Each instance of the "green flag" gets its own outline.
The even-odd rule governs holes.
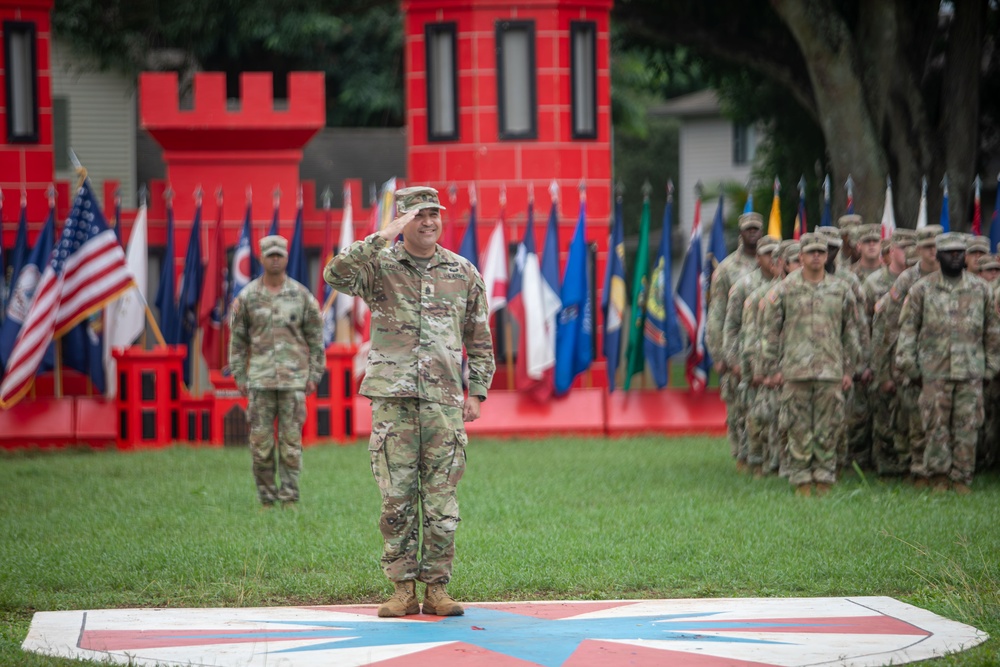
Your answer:
[[[646,313],[646,300],[648,284],[650,208],[648,196],[643,203],[640,227],[640,237],[635,262],[635,269],[632,290],[632,304],[629,325],[626,374],[624,381],[624,389],[629,390],[632,376],[637,373],[642,373],[644,369],[644,329]]]

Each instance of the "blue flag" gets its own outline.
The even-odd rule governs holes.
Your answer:
[[[724,220],[723,216],[724,200],[724,196],[720,194],[711,232],[710,233],[708,249],[709,261],[706,262],[705,268],[705,272],[710,281],[711,276],[717,266],[728,255],[724,235]]]
[[[674,302],[674,297],[671,285],[672,277],[672,249],[671,237],[673,198],[669,192],[663,219],[661,240],[657,256],[654,262],[647,304],[647,317],[644,331],[645,345],[645,355],[655,384],[660,390],[668,384],[668,359],[683,350],[683,345]]]
[[[458,254],[468,260],[478,269],[479,267],[479,255],[477,233],[476,204],[474,203],[470,206],[469,220],[465,230]]]
[[[7,285],[7,304],[10,304],[14,291],[16,280],[24,266],[31,251],[28,245],[27,220],[27,212],[26,203],[22,203],[12,256],[10,264],[10,275]]]
[[[27,316],[41,276],[50,258],[55,241],[55,210],[50,208],[48,216],[41,232],[17,274],[13,274],[11,296],[8,302],[6,318],[0,327],[0,367],[6,369],[18,335]],[[54,347],[50,345],[36,373],[40,373],[51,369],[54,364]],[[20,232],[17,241],[21,242]]]
[[[695,200],[695,217],[676,292],[675,305],[679,323],[686,331],[688,342],[688,355],[686,367],[686,379],[693,392],[701,392],[707,384],[707,369],[710,365],[705,345],[704,279],[702,249],[702,235],[700,221],[700,213],[701,201]]]
[[[626,301],[625,260],[622,202],[618,199],[615,206],[615,215],[608,245],[608,255],[601,302],[604,325],[603,353],[606,361],[607,378],[609,392],[615,391],[615,378],[621,354],[621,332]],[[633,308],[639,307],[633,303]]]
[[[945,182],[944,187],[942,204],[939,223],[943,229],[943,233],[947,233],[950,232],[949,192],[949,188],[947,182]]]
[[[305,256],[305,251],[303,243],[303,208],[300,206],[297,211],[291,242],[289,248],[289,255],[287,267],[287,273],[290,277],[308,288],[309,284],[308,267]]]
[[[271,225],[269,230],[268,235],[279,235],[279,207],[276,201],[274,208]]]
[[[178,329],[175,336],[177,343],[185,345],[187,349],[183,370],[184,383],[191,387],[191,360],[194,355],[192,348],[192,342],[198,326],[199,312],[199,303],[204,275],[204,267],[202,263],[201,238],[201,218],[202,210],[200,204],[196,209],[194,220],[192,224],[181,281],[180,294],[178,301],[178,316],[176,322]]]
[[[561,293],[562,309],[558,317],[556,346],[555,394],[560,395],[566,394],[575,378],[590,367],[593,357],[593,314],[587,262],[588,247],[585,238],[585,203],[581,202],[579,216],[563,277]]]
[[[2,198],[0,196],[0,324],[5,319],[6,313],[7,296],[8,294],[6,270],[4,260],[3,233]]]
[[[121,205],[120,198],[116,197],[114,219],[114,231],[117,239],[120,245],[124,246],[122,237],[121,222]]]
[[[233,254],[230,284],[231,288],[230,303],[250,281],[257,277],[260,272],[260,266],[253,252],[252,243],[252,215],[250,203],[247,204],[243,227]]]
[[[561,284],[559,276],[558,214],[557,202],[553,201],[548,220],[545,240],[541,258],[541,274],[544,281],[555,295],[559,295],[561,291]]]
[[[99,395],[105,394],[106,388],[106,374],[104,362],[103,323],[103,311],[98,311],[89,316],[63,336],[60,341],[64,366],[88,376],[95,392]]]
[[[178,337],[180,332],[179,315],[176,298],[175,269],[174,216],[172,207],[167,207],[167,214],[166,245],[155,304],[159,311],[160,317],[159,324],[166,343],[170,345],[175,345],[181,342]]]
[[[753,212],[753,193],[748,190],[748,196],[744,208],[743,212],[744,214]]]
[[[998,252],[998,245],[1000,245],[1000,176],[998,176],[997,183],[997,187],[994,211],[991,218],[990,237],[990,241],[991,251],[995,253]]]

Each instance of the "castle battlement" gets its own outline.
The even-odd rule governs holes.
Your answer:
[[[288,77],[288,101],[279,100],[276,108],[272,90],[272,74],[264,72],[243,73],[240,77],[241,95],[238,100],[227,100],[225,74],[212,72],[196,73],[193,84],[193,105],[191,109],[182,109],[179,104],[178,75],[174,72],[147,72],[140,75],[140,115],[142,127],[151,133],[165,150],[221,151],[301,149],[325,124],[325,82],[321,72],[293,72]]]

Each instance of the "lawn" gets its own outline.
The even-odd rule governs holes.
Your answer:
[[[448,590],[461,600],[596,599],[705,597],[887,595],[982,629],[994,637],[974,650],[926,664],[973,666],[1000,665],[1000,475],[980,475],[970,497],[940,494],[851,474],[826,498],[797,499],[783,479],[754,480],[736,473],[723,439],[638,437],[619,439],[474,440],[468,451],[468,470],[460,488],[463,522],[458,531],[455,576]],[[34,611],[139,606],[209,607],[378,602],[390,589],[379,568],[378,493],[369,469],[367,447],[361,442],[346,447],[322,446],[307,448],[301,482],[302,502],[297,511],[259,511],[246,450],[184,447],[129,453],[70,451],[7,455],[0,458],[0,665],[80,665],[20,652]]]

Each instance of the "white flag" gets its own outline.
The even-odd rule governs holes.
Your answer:
[[[928,222],[926,188],[924,185],[919,203],[918,218],[917,217],[916,229],[921,229],[927,227]]]
[[[485,284],[488,306],[490,315],[506,306],[506,300],[508,277],[508,259],[507,248],[502,218],[496,224],[488,242],[487,247],[480,260],[481,272]]]
[[[111,353],[111,349],[121,349],[129,347],[145,330],[145,315],[146,301],[144,295],[146,291],[148,279],[147,226],[147,208],[141,205],[137,213],[128,242],[126,253],[126,265],[136,285],[124,293],[120,298],[110,303],[105,310],[105,335],[104,340],[107,395],[113,397],[117,390],[116,364]]]
[[[887,182],[883,215],[881,221],[881,234],[882,238],[889,238],[896,229],[896,225],[893,207],[893,199],[891,182]]]
[[[337,253],[343,252],[354,243],[353,209],[350,188],[344,188],[344,207]],[[344,318],[349,318],[354,310],[355,297],[347,294],[338,292],[334,305],[335,316],[338,321]]]

